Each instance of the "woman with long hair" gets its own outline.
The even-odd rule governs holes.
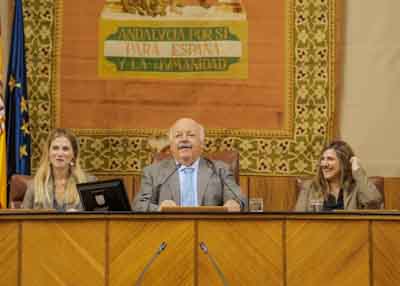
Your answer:
[[[87,175],[82,169],[79,162],[79,148],[77,139],[73,133],[67,129],[59,128],[52,131],[43,149],[40,165],[34,177],[33,181],[28,184],[28,188],[23,201],[23,208],[44,209],[55,209],[59,211],[80,210],[83,208],[77,191],[76,184],[95,180],[95,177]]]
[[[304,184],[304,188],[300,192],[295,209],[297,211],[308,211],[340,209],[349,210],[369,208],[380,206],[382,200],[382,196],[373,183],[368,182],[367,174],[360,164],[360,160],[356,157],[351,147],[344,141],[337,140],[329,144],[322,152],[317,173],[314,179]]]

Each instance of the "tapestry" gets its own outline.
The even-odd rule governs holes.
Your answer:
[[[72,128],[80,139],[82,165],[87,171],[98,174],[137,174],[150,162],[153,149],[149,142],[155,138],[162,138],[170,125],[180,117],[191,117],[203,124],[207,131],[205,145],[205,152],[234,149],[240,152],[240,175],[294,176],[314,173],[320,152],[325,144],[332,139],[335,110],[336,63],[337,59],[335,43],[339,26],[337,19],[337,0],[299,0],[269,1],[241,0],[247,14],[248,74],[239,78],[175,79],[105,79],[98,74],[98,46],[100,34],[99,20],[106,1],[24,0],[26,49],[32,131],[32,166],[37,166],[40,156],[40,148],[51,129],[57,126]],[[89,21],[84,25],[78,21]],[[115,0],[113,5],[121,5]]]

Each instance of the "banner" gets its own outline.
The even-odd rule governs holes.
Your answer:
[[[100,18],[100,26],[98,70],[100,76],[104,78],[138,78],[215,78],[246,79],[248,75],[247,35],[248,31],[246,15],[243,10],[239,13],[223,12],[196,6],[182,8],[179,14],[171,12],[164,16],[151,17],[128,13],[123,10],[117,11],[106,4]]]

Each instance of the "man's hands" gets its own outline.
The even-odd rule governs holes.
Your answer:
[[[162,208],[165,207],[171,207],[176,206],[178,205],[174,202],[176,201],[170,200],[164,200],[164,202],[163,200],[159,206],[159,210],[160,212]]]
[[[240,205],[237,201],[230,199],[232,200],[228,200],[223,206],[227,208],[229,212],[240,212]]]
[[[228,200],[224,205],[228,210],[230,212],[240,212],[240,205],[237,201],[233,200]],[[163,201],[162,201],[159,207],[159,211],[160,210],[164,207],[170,207],[177,206],[177,205],[174,201],[170,200],[165,200]]]

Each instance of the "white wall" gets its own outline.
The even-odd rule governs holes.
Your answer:
[[[400,30],[400,0],[344,0],[346,17],[345,16],[344,65],[343,86],[339,118],[340,122],[339,131],[342,138],[350,143],[361,160],[369,175],[395,176],[400,177]]]

